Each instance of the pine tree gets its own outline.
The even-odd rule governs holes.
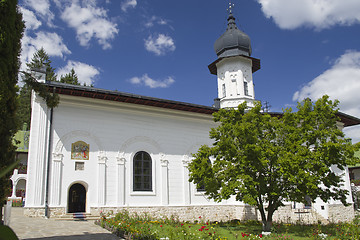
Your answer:
[[[46,81],[57,81],[57,77],[55,73],[55,68],[51,67],[51,61],[48,55],[44,49],[45,48],[41,48],[34,54],[31,60],[31,62],[26,64],[29,72],[34,69],[40,69],[45,66],[46,68]]]
[[[55,68],[52,67],[50,58],[44,49],[45,48],[41,48],[34,54],[30,62],[26,64],[28,69],[26,70],[30,73],[33,70],[40,69],[45,66],[46,70],[46,81],[54,81],[59,82],[76,85],[80,85],[77,74],[76,74],[74,69],[71,69],[70,73],[61,76],[59,81],[57,80],[57,76],[55,73]],[[32,88],[29,84],[25,84],[20,90],[19,99],[18,117],[21,127],[25,122],[30,127],[31,115],[31,92]],[[30,75],[24,75],[24,80],[26,83],[26,79]]]
[[[20,89],[19,96],[19,102],[17,113],[18,119],[20,126],[23,126],[25,122],[28,125],[26,126],[30,126],[31,114],[31,88],[26,84]]]
[[[49,57],[44,48],[40,48],[33,56],[31,62],[27,63],[27,71],[30,72],[33,70],[43,68],[45,65],[46,71],[46,81],[56,81],[55,68],[51,67],[51,61]],[[30,127],[31,115],[31,92],[32,88],[28,84],[24,84],[20,91],[19,96],[19,105],[17,113],[18,118],[21,127],[25,122]],[[24,75],[23,78],[24,82],[28,76]]]
[[[70,73],[64,75],[64,76],[62,75],[60,79],[60,82],[70,84],[76,85],[80,85],[80,82],[79,84],[77,73],[76,75],[75,71],[73,67],[70,72]]]
[[[13,144],[13,138],[19,126],[16,120],[17,98],[17,86],[19,66],[20,66],[19,58],[21,47],[21,40],[24,28],[24,24],[22,20],[22,16],[17,7],[17,0],[0,0],[0,83],[0,164],[0,207],[4,206],[4,201],[10,192],[10,182],[9,178],[11,173],[11,166],[15,161],[15,152],[16,148]]]

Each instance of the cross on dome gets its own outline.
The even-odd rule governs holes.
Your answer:
[[[235,6],[235,4],[231,2],[231,0],[229,2],[229,6],[227,10],[230,16],[231,13],[232,15],[232,11]]]

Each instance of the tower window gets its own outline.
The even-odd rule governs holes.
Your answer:
[[[248,85],[248,84],[245,80],[244,83],[244,92],[245,96],[249,96]]]
[[[226,97],[226,88],[224,83],[222,86],[222,91],[223,97]]]
[[[152,191],[152,160],[150,156],[147,152],[141,151],[135,154],[133,162],[133,191]]]

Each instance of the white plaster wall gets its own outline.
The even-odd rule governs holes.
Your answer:
[[[27,207],[36,207],[43,206],[44,202],[45,176],[46,163],[47,151],[47,140],[46,136],[48,123],[48,110],[44,101],[40,97],[36,97],[34,93],[32,95],[32,117],[30,131],[29,147],[27,172],[26,201],[25,203]]]
[[[92,207],[101,207],[99,200],[99,188],[104,188],[105,198],[105,206],[111,207],[128,206],[160,206],[164,205],[179,206],[184,206],[187,202],[194,205],[205,204],[214,204],[196,191],[192,185],[188,200],[184,198],[184,186],[189,185],[188,179],[184,174],[184,167],[183,162],[184,156],[191,159],[191,153],[195,153],[202,144],[211,144],[209,137],[209,129],[215,126],[211,115],[191,113],[140,106],[132,104],[116,103],[107,101],[82,99],[66,96],[61,96],[61,104],[54,110],[53,133],[53,153],[62,155],[61,184],[58,190],[52,183],[50,191],[53,198],[55,191],[60,191],[60,205],[53,204],[49,207],[66,207],[69,187],[75,183],[83,183],[87,190],[87,211]],[[134,154],[139,151],[146,151],[151,155],[153,162],[153,192],[132,192],[132,161]],[[75,160],[70,160],[71,144],[77,141],[83,141],[90,144],[90,160],[83,160],[86,168],[82,171],[75,171]],[[124,202],[119,201],[118,195],[119,191],[118,159],[125,159],[124,171],[125,176]],[[105,184],[99,186],[98,174],[99,168],[98,155],[106,156]],[[161,166],[161,160],[168,160],[168,167]],[[162,177],[165,173],[168,177],[167,185]]]
[[[341,170],[334,165],[331,168],[331,170],[341,177],[343,181],[343,188],[349,190],[349,194],[348,194],[346,199],[347,203],[352,204],[353,204],[351,189],[350,183],[350,179],[349,175],[348,168],[345,168],[345,170]],[[338,201],[331,200],[330,199],[329,204],[341,204],[341,201],[337,200]]]

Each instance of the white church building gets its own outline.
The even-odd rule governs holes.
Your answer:
[[[103,211],[119,211],[123,209],[160,215],[175,215],[184,220],[196,220],[200,216],[206,219],[220,220],[243,219],[261,219],[254,208],[233,199],[216,203],[209,199],[189,181],[187,165],[202,144],[212,145],[212,141],[209,137],[209,129],[216,126],[211,115],[220,108],[236,107],[246,100],[251,107],[255,100],[253,73],[260,69],[260,60],[252,57],[250,38],[237,28],[234,16],[229,14],[227,30],[215,43],[214,47],[218,58],[208,66],[211,73],[217,75],[218,96],[213,106],[205,106],[83,86],[78,86],[54,82],[45,82],[45,75],[40,73],[34,76],[41,82],[48,87],[49,91],[59,94],[61,103],[55,108],[49,109],[43,99],[33,92],[32,99],[32,111],[26,193],[25,214],[31,216],[47,216],[54,217],[79,212],[96,215]],[[313,222],[351,219],[355,215],[352,206],[346,208],[338,202],[325,203],[318,201],[309,208],[299,204],[290,203],[275,213],[275,220],[291,220],[296,221],[301,217]],[[360,124],[360,120],[340,112],[341,127],[345,127]],[[345,188],[351,189],[347,170],[344,174]],[[347,200],[352,203],[351,194]]]

